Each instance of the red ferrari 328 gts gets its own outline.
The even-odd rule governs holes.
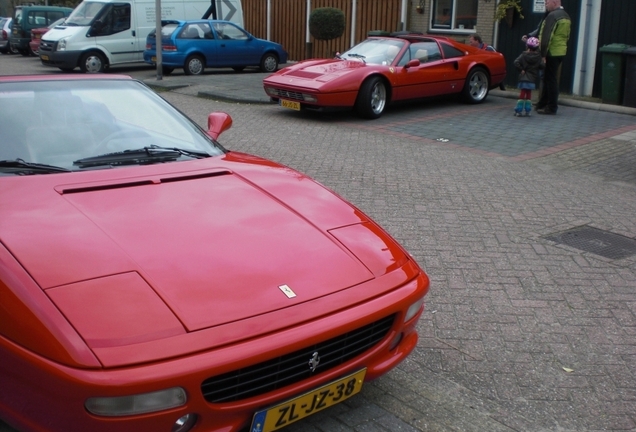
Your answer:
[[[413,350],[417,342],[416,324],[422,312],[430,280],[405,250],[360,210],[298,171],[258,157],[226,150],[215,139],[233,123],[226,113],[210,113],[205,131],[143,84],[130,78],[111,75],[57,75],[45,76],[0,77],[0,101],[10,108],[0,118],[0,418],[20,431],[103,432],[274,431],[357,394],[365,383],[391,370]]]
[[[267,77],[263,81],[265,92],[282,106],[293,110],[335,108],[352,108],[364,118],[375,119],[381,116],[390,102],[444,95],[461,94],[467,103],[480,103],[486,98],[490,89],[498,87],[506,75],[505,59],[501,53],[477,49],[444,37],[435,37],[408,34],[391,37],[370,37],[334,59],[315,59],[303,61],[285,68]]]

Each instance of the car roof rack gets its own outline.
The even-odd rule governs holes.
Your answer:
[[[423,35],[423,33],[422,32],[408,31],[398,31],[390,33],[390,36],[395,37],[403,36],[416,35]]]

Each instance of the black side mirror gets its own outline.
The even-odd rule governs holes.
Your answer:
[[[91,31],[92,34],[99,34],[102,30],[104,26],[104,24],[101,20],[97,20],[93,23]]]

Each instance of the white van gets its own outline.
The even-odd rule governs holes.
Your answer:
[[[64,71],[69,72],[78,67],[84,72],[96,73],[103,72],[108,66],[129,63],[142,62],[147,34],[156,27],[155,0],[85,0],[76,7],[63,25],[57,26],[47,32],[42,38],[39,50],[39,56],[43,64],[56,67]],[[241,0],[162,0],[161,5],[161,19],[180,20],[198,19],[211,17],[231,21],[243,27],[243,13]]]

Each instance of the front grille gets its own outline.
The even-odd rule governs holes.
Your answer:
[[[259,395],[293,384],[340,365],[350,360],[374,346],[384,338],[392,327],[394,320],[394,314],[368,325],[332,339],[305,348],[300,350],[259,364],[206,379],[200,386],[204,397],[208,402],[217,403],[236,401]],[[313,373],[308,365],[315,352],[321,360]]]
[[[42,51],[49,51],[49,52],[53,50],[53,43],[41,39],[40,41],[39,50]]]
[[[297,100],[302,102],[304,99],[301,92],[297,92],[284,90],[280,89],[273,89],[274,93],[275,92],[277,97],[286,99]]]

